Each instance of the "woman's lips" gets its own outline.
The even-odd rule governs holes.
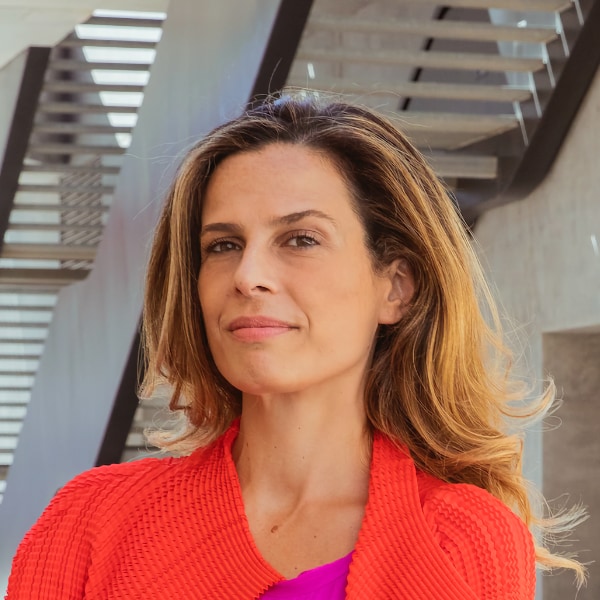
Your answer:
[[[289,323],[268,317],[257,316],[251,317],[239,317],[233,320],[227,328],[235,338],[241,341],[250,342],[260,341],[286,333],[297,328]]]

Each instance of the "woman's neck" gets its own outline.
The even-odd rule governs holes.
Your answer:
[[[357,398],[353,401],[349,395],[325,396],[312,394],[270,398],[244,397],[239,435],[232,450],[237,470],[247,519],[255,544],[265,560],[286,577],[293,577],[303,571],[330,562],[348,554],[355,546],[368,497],[370,456],[371,447],[362,400]]]
[[[367,493],[370,455],[370,441],[362,400],[350,401],[346,398],[320,400],[314,397],[288,397],[268,398],[246,397],[244,401],[239,434],[233,449],[235,461],[242,489],[252,493],[280,496],[280,500],[294,504],[322,497],[330,498],[340,495],[356,496]]]

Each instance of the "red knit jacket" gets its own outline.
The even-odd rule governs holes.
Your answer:
[[[14,560],[6,598],[10,600],[85,600],[254,599],[283,577],[261,557],[250,534],[231,450],[237,431],[236,425],[211,446],[184,458],[150,459],[93,469],[71,480],[58,494],[22,542]],[[412,459],[381,434],[374,437],[368,502],[349,572],[347,590],[348,599],[465,600],[530,600],[534,597],[535,575],[533,539],[523,522],[499,501],[485,491],[467,484],[446,484],[416,470]]]

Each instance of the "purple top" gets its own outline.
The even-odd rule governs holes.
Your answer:
[[[265,592],[260,598],[267,600],[344,600],[346,583],[350,564],[352,557],[352,553],[335,561],[303,572],[293,579],[281,581]]]

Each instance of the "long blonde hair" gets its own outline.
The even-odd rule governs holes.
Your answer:
[[[554,400],[552,386],[540,397],[525,402],[524,393],[509,380],[510,354],[503,341],[497,311],[465,229],[450,196],[421,155],[389,120],[371,110],[339,102],[323,104],[313,98],[273,98],[212,132],[188,153],[171,188],[154,240],[147,277],[143,326],[146,366],[141,395],[150,396],[158,384],[167,383],[171,390],[170,409],[184,415],[184,427],[176,432],[153,432],[150,441],[164,448],[184,454],[209,443],[224,432],[241,411],[241,393],[226,381],[215,366],[206,338],[197,287],[200,266],[199,239],[203,195],[211,175],[223,159],[235,153],[256,150],[272,142],[299,144],[328,155],[346,180],[366,234],[366,242],[376,269],[402,257],[409,263],[415,278],[415,291],[410,307],[399,324],[380,326],[366,386],[365,405],[369,426],[408,446],[418,467],[445,481],[469,483],[484,488],[518,513],[528,525],[544,529],[551,525],[568,528],[575,515],[552,521],[535,516],[521,471],[522,437],[508,432],[518,419],[543,414]],[[540,566],[573,568],[581,581],[584,571],[577,561],[549,553],[541,541],[536,551]]]

